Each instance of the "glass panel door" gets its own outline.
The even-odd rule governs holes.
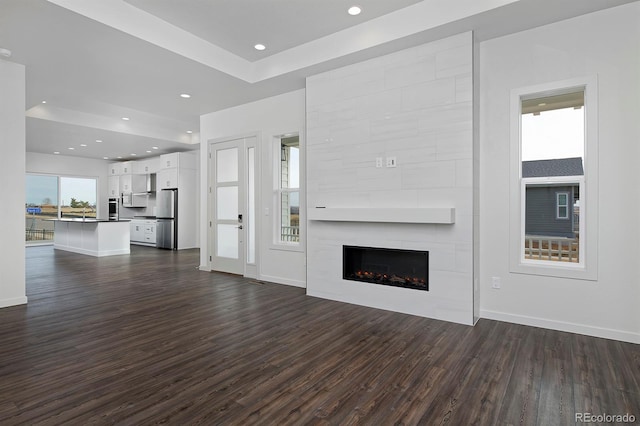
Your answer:
[[[213,270],[238,274],[244,274],[244,219],[243,215],[244,207],[244,170],[243,166],[244,148],[244,139],[234,140],[234,141],[211,144],[211,165],[213,169],[211,186],[212,204],[210,211],[214,214],[210,229],[212,245],[211,249],[212,257],[211,261]]]

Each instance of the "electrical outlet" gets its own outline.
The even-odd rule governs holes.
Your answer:
[[[492,277],[492,288],[495,289],[500,289],[501,287],[501,278],[499,277]]]
[[[376,168],[382,168],[383,164],[383,158],[381,157],[376,157]]]
[[[396,157],[387,157],[386,160],[386,167],[388,168],[392,168],[396,167],[397,161],[396,162]]]

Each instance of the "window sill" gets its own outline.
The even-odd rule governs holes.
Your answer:
[[[304,249],[301,243],[271,243],[269,248],[270,250],[287,251],[304,253]]]
[[[511,264],[510,272],[519,274],[543,276],[590,281],[597,281],[597,271],[587,268],[581,264],[572,264],[564,263],[556,265],[551,262],[535,260],[521,260]]]

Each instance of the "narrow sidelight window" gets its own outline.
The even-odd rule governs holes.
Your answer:
[[[278,208],[277,242],[297,245],[300,241],[300,159],[299,138],[298,134],[293,136],[284,136],[280,138],[280,142],[275,156],[279,159],[278,186],[276,197],[276,204]]]

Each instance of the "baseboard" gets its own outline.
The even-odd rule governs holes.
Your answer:
[[[27,304],[27,298],[28,297],[25,296],[21,297],[6,299],[0,299],[0,308],[3,308],[18,305]]]
[[[200,265],[198,268],[200,271],[211,272],[211,267],[210,269],[209,265]]]
[[[130,254],[130,249],[128,246],[126,249],[106,250],[99,251],[80,248],[76,247],[66,246],[58,244],[54,246],[55,249],[60,250],[96,257],[101,257],[117,255],[126,255]]]
[[[281,284],[288,285],[301,288],[306,288],[306,282],[304,281],[294,280],[280,277],[265,275],[260,275],[259,280],[263,281],[276,283]]]
[[[541,318],[525,316],[487,310],[480,310],[480,318],[482,318],[518,324],[543,328],[559,331],[567,332],[633,343],[640,344],[640,333],[636,333],[599,327],[545,319]]]

